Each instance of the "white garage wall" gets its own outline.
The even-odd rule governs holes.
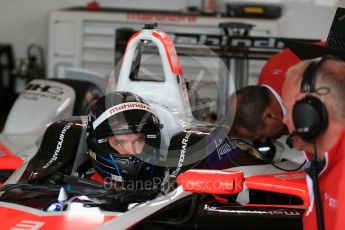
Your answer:
[[[291,37],[312,38],[316,38],[326,40],[336,9],[336,5],[329,6],[329,5],[316,4],[311,1],[303,1],[298,4],[285,4],[285,13],[280,23],[280,28],[279,35],[283,37]],[[325,0],[323,3],[328,1]]]
[[[35,43],[43,46],[45,50],[47,50],[48,34],[48,16],[50,11],[57,9],[79,6],[85,6],[88,1],[76,0],[0,0],[0,43],[9,43],[13,44],[16,57],[26,57],[26,49],[29,44]],[[185,1],[181,0],[177,1],[151,0],[115,0],[113,1],[105,1],[104,3],[100,1],[102,5],[107,6],[121,7],[123,8],[132,6],[139,6],[142,8],[160,8],[157,6],[162,5],[168,9],[179,9],[180,7]]]
[[[48,15],[50,11],[57,9],[86,5],[87,0],[0,0],[0,43],[10,43],[13,45],[16,58],[25,57],[28,45],[34,43],[41,45],[46,52],[48,44]],[[336,5],[344,4],[344,0],[259,0],[248,0],[252,2],[281,2],[285,5],[284,10],[285,15],[281,21],[282,24],[279,36],[304,37],[325,38],[328,32],[335,10]],[[108,7],[133,8],[175,10],[180,10],[185,9],[189,5],[196,2],[200,2],[202,0],[100,0],[100,5]],[[219,9],[224,9],[223,4],[233,0],[218,0]]]

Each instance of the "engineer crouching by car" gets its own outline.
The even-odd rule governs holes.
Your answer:
[[[282,121],[285,111],[282,101],[281,95],[282,91],[282,86],[285,80],[285,75],[288,68],[302,61],[289,49],[284,49],[270,58],[263,67],[259,76],[258,85],[252,85],[241,88],[231,95],[228,102],[229,116],[233,119],[233,123],[227,129],[230,136],[235,136],[243,138],[258,148],[267,147],[275,149],[276,153],[273,162],[279,162],[285,159],[293,161],[301,165],[304,159],[299,152],[290,148],[285,144],[288,132],[286,125]]]
[[[261,71],[258,82],[258,85],[246,86],[237,90],[234,95],[231,96],[229,102],[229,113],[234,119],[233,123],[229,131],[231,135],[235,135],[244,138],[257,141],[263,143],[270,141],[274,142],[275,140],[283,135],[287,134],[286,126],[282,122],[285,109],[282,104],[281,93],[283,84],[285,80],[285,74],[288,68],[300,62],[300,59],[289,49],[285,49],[274,55],[266,62]]]

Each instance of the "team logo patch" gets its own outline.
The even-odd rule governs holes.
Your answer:
[[[150,107],[147,105],[143,103],[133,102],[127,102],[129,103],[124,103],[117,105],[114,106],[108,109],[104,112],[93,122],[93,126],[94,130],[104,121],[110,117],[118,113],[123,112],[129,110],[144,110],[148,112],[153,113]]]

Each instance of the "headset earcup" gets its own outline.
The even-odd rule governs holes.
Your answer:
[[[328,122],[328,118],[326,109],[321,101],[317,98],[313,96],[306,96],[300,100],[295,103],[292,113],[294,125],[296,130],[301,138],[306,141],[309,141],[314,139],[326,129]]]

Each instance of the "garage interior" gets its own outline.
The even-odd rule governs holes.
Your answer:
[[[274,55],[287,48],[293,49],[300,56],[308,57],[305,46],[299,49],[300,44],[325,43],[345,60],[345,34],[334,46],[328,45],[336,23],[344,24],[344,20],[335,21],[337,11],[345,14],[345,0],[177,0],[173,1],[155,0],[88,0],[48,1],[33,0],[29,2],[4,0],[0,10],[0,160],[8,152],[20,159],[12,169],[0,175],[0,200],[2,183],[17,176],[14,172],[22,161],[32,157],[19,174],[24,181],[40,173],[26,173],[33,168],[27,166],[43,164],[42,168],[46,169],[55,164],[63,144],[76,144],[76,148],[64,147],[65,154],[75,157],[64,161],[65,171],[60,176],[62,165],[48,181],[57,187],[66,178],[74,183],[74,174],[83,179],[87,172],[98,173],[93,164],[96,157],[95,151],[89,149],[90,124],[96,113],[94,105],[100,97],[119,88],[125,91],[129,88],[120,77],[126,75],[127,67],[130,81],[139,94],[146,90],[148,108],[142,110],[158,112],[168,124],[158,123],[158,134],[149,133],[145,138],[160,139],[156,147],[165,154],[163,158],[167,161],[170,151],[180,154],[174,161],[177,168],[168,172],[176,178],[182,168],[188,141],[192,142],[201,136],[203,147],[210,152],[205,159],[213,154],[215,159],[222,159],[222,155],[234,150],[251,154],[247,160],[259,153],[263,164],[270,163],[267,169],[260,168],[257,174],[247,175],[248,171],[226,172],[235,187],[232,193],[218,195],[209,191],[188,197],[184,193],[188,191],[161,194],[169,198],[161,202],[151,198],[152,193],[135,195],[147,205],[152,201],[152,206],[161,207],[149,214],[142,211],[144,218],[137,221],[145,225],[134,226],[121,215],[110,221],[120,225],[119,229],[160,229],[168,224],[167,229],[191,228],[196,222],[209,230],[214,216],[224,218],[218,225],[220,229],[238,223],[237,229],[256,229],[260,226],[285,229],[302,228],[302,217],[309,200],[308,188],[305,181],[306,173],[298,171],[308,162],[305,155],[289,146],[288,141],[294,134],[285,133],[274,139],[280,141],[276,146],[270,140],[254,145],[259,138],[238,140],[240,135],[224,131],[221,142],[214,133],[224,127],[230,112],[230,101],[235,91],[247,86],[257,86],[260,74],[265,63]],[[168,92],[175,87],[157,87],[151,82],[166,83],[166,75],[174,77],[174,84],[179,85],[177,95]],[[196,126],[185,128],[189,121],[180,120],[179,113],[189,115],[189,107]],[[119,211],[125,213],[138,205],[132,200]],[[183,174],[178,184],[182,186],[184,176],[186,181],[197,178],[192,170],[191,175]],[[92,204],[88,207],[96,207],[111,212],[115,210],[106,205]],[[106,160],[120,174],[112,155],[107,153],[111,159]],[[16,195],[5,192],[11,202],[16,202]],[[81,177],[77,171],[80,167],[89,167]],[[71,142],[63,141],[71,127]],[[270,114],[271,118],[287,128],[286,124]],[[106,137],[97,140],[97,145],[110,140]],[[286,173],[266,179],[280,170]],[[238,205],[228,211],[227,202]],[[278,100],[282,114],[284,118],[284,105]],[[263,158],[266,147],[270,162]],[[117,181],[112,177],[111,185],[116,189]],[[214,177],[202,171],[200,177]],[[37,211],[50,211],[51,205]],[[261,219],[261,208],[268,211]],[[134,49],[130,43],[134,41],[139,43]],[[214,144],[212,151],[207,149],[209,143]],[[142,87],[137,82],[144,82],[148,88]],[[287,170],[281,169],[279,165],[288,165]],[[43,100],[41,107],[33,103]],[[298,182],[290,188],[290,180]],[[127,65],[126,56],[134,65]],[[284,153],[290,154],[291,158],[283,158]],[[226,145],[230,139],[239,141]],[[60,189],[58,199],[65,194]],[[230,166],[242,167],[241,162]],[[107,220],[103,220],[96,224],[103,225]],[[104,114],[114,112],[104,109]],[[99,120],[92,127],[96,130]],[[141,142],[142,137],[132,142]],[[164,201],[173,203],[173,208]],[[141,101],[135,105],[146,105]],[[279,207],[274,207],[275,202],[279,203]],[[4,188],[12,190],[11,185]],[[156,32],[157,28],[165,33]],[[49,161],[44,164],[45,156]],[[258,185],[265,187],[261,191]],[[238,216],[232,219],[228,215]],[[236,187],[239,179],[240,188]],[[280,190],[279,185],[287,190]],[[73,163],[66,161],[76,159]],[[208,218],[200,217],[201,213]],[[177,197],[182,200],[173,201]]]
[[[15,1],[7,1],[1,8],[2,25],[0,38],[1,52],[1,128],[16,96],[25,89],[25,84],[33,78],[63,78],[68,74],[75,75],[78,70],[84,70],[109,78],[115,65],[116,55],[121,56],[121,44],[117,43],[118,49],[116,49],[116,31],[130,29],[134,31],[142,28],[145,22],[154,21],[158,23],[159,28],[168,33],[191,33],[196,36],[204,34],[213,35],[221,35],[228,32],[236,36],[244,33],[239,29],[221,27],[222,23],[241,23],[251,25],[248,30],[249,36],[259,37],[312,39],[319,40],[326,40],[336,8],[342,5],[343,1],[294,0],[288,1],[271,0],[259,1],[247,1],[243,3],[236,1],[203,1],[199,0],[165,2],[157,0],[153,1],[132,1],[66,1],[58,2],[54,1],[36,2],[42,7],[38,8],[33,3],[29,5],[19,3]],[[199,82],[193,102],[203,104],[211,102],[210,110],[220,115],[225,113],[226,108],[221,108],[232,90],[242,86],[256,84],[258,75],[263,64],[272,53],[279,51],[277,49],[259,57],[251,57],[243,58],[243,53],[238,56],[229,53],[220,57],[224,62],[225,70],[216,64],[210,69],[212,77],[203,77]],[[195,63],[184,62],[184,55],[180,55],[185,80],[191,84],[196,80],[198,68]],[[187,50],[176,44],[178,51],[183,52],[185,57]],[[202,119],[203,111],[194,112],[198,119]],[[234,84],[229,83],[229,76],[235,76]],[[198,65],[204,65],[201,56],[198,60]],[[156,66],[152,65],[153,71],[159,71]],[[245,15],[243,8],[250,7]],[[272,42],[266,40],[266,45]]]

